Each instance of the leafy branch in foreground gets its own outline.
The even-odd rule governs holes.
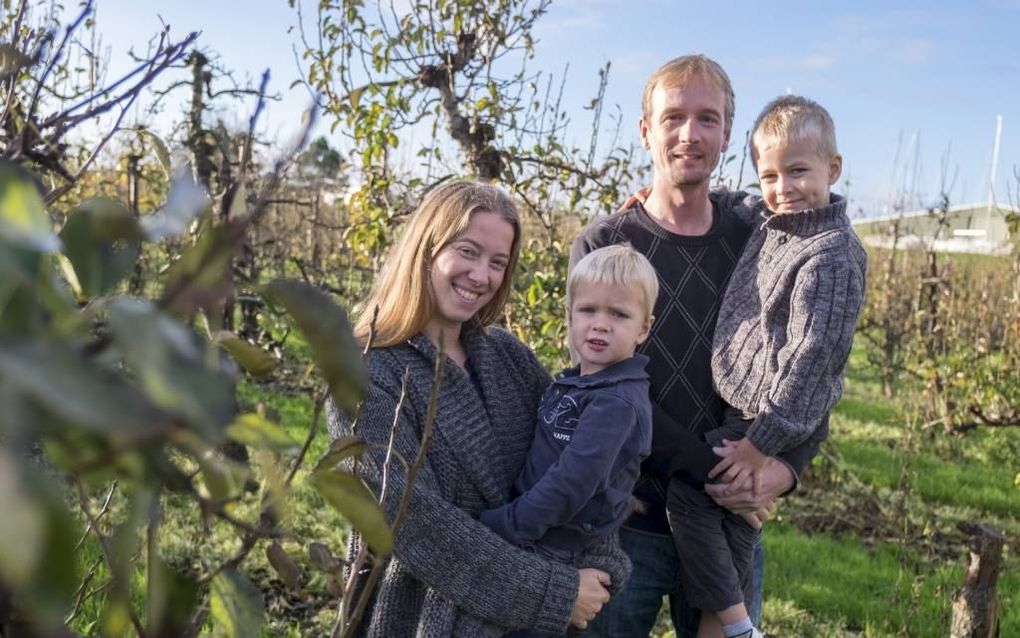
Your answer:
[[[102,632],[112,635],[195,636],[211,621],[227,636],[257,636],[265,617],[262,596],[242,570],[249,555],[263,545],[272,567],[290,588],[302,587],[301,571],[278,542],[299,540],[283,506],[317,429],[325,394],[320,396],[304,447],[298,446],[280,426],[256,414],[236,414],[235,382],[237,366],[256,377],[270,375],[275,362],[266,352],[226,331],[195,332],[194,319],[201,316],[207,326],[232,284],[231,258],[247,229],[259,216],[294,153],[305,143],[303,134],[292,152],[277,164],[251,205],[219,224],[209,212],[209,200],[189,178],[178,179],[161,214],[136,217],[116,200],[87,200],[71,213],[59,234],[53,233],[35,177],[17,163],[0,162],[0,392],[6,404],[0,427],[0,492],[9,511],[0,524],[7,548],[0,551],[0,635],[66,635],[86,601],[100,599]],[[354,412],[366,383],[360,353],[344,311],[328,295],[302,282],[278,279],[260,290],[265,300],[285,310],[311,347],[313,359],[334,402]],[[191,503],[207,530],[213,524],[233,530],[239,544],[225,560],[173,566],[164,560],[159,541],[165,501],[171,496]],[[392,531],[378,503],[358,478],[337,467],[319,467],[309,483],[368,539],[379,564],[392,549]],[[140,246],[181,232],[198,218],[198,238],[170,268],[158,301],[117,294],[132,271]],[[90,535],[100,551],[84,575],[77,573],[75,552]],[[312,563],[336,572],[339,562],[320,542],[307,544]],[[258,465],[223,455],[224,443],[247,445],[258,457]],[[74,500],[86,534],[77,533],[68,500]],[[106,496],[97,512],[89,494],[99,487]],[[144,567],[141,586],[136,579],[139,560]],[[343,588],[331,587],[331,593],[344,597]]]

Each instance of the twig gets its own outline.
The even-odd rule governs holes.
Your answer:
[[[392,524],[393,534],[397,535],[406,515],[413,493],[413,487],[419,473],[424,464],[428,448],[433,434],[438,403],[438,396],[446,361],[443,335],[441,332],[437,351],[434,372],[419,451],[415,461],[407,472],[404,491]],[[384,565],[383,561],[375,561],[371,571],[359,598],[358,604],[342,637],[350,638],[358,625],[365,610],[372,591],[381,574]]]
[[[100,511],[94,518],[98,522],[108,512],[112,499],[114,493],[118,486],[118,480],[113,480]],[[93,528],[91,521],[90,521],[81,537],[75,546],[74,551],[79,550]]]
[[[284,483],[289,486],[292,482],[296,474],[303,462],[317,431],[319,421],[325,402],[329,395],[328,390],[323,390],[315,400],[312,419],[309,430],[301,450],[286,478]]]
[[[126,587],[127,583],[120,583],[117,579],[117,570],[112,568],[117,561],[108,543],[108,539],[99,530],[98,521],[93,515],[88,505],[88,497],[80,481],[75,477],[74,481],[78,491],[80,509],[86,517],[100,547],[104,559],[111,569],[114,583],[119,588]],[[130,620],[138,636],[145,636],[144,629],[137,614],[131,605],[126,605]]]
[[[90,597],[98,592],[106,589],[110,586],[109,582],[102,585],[93,591],[86,593],[88,586],[96,575],[98,568],[103,563],[103,558],[99,556],[93,564],[76,591],[74,595],[75,604],[68,616],[64,618],[64,625],[69,625],[77,616],[83,603]]]
[[[46,80],[59,60],[64,48],[71,36],[92,11],[92,0],[87,0],[82,11],[72,23],[67,26],[64,36],[51,57],[50,61],[39,78],[26,112],[26,120],[31,120],[37,107],[42,88]]]
[[[403,462],[403,460],[395,450],[398,427],[406,400],[410,371],[409,366],[403,375],[401,387],[401,393],[395,411],[382,472],[382,482],[379,499],[380,506],[384,508],[389,484],[388,479],[391,471],[394,454]],[[357,577],[369,556],[366,544],[361,544],[358,554],[350,569],[350,574],[345,588],[347,592],[352,592]],[[349,627],[347,620],[350,595],[341,598],[337,624],[334,628],[334,635],[336,635],[336,628],[343,626]],[[405,473],[409,470],[405,463]],[[367,598],[363,593],[362,599]],[[376,315],[379,310],[376,306]]]

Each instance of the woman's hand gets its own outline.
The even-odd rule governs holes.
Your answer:
[[[577,598],[571,612],[570,621],[572,625],[581,629],[586,629],[588,624],[597,614],[605,603],[609,601],[610,595],[607,588],[611,583],[611,578],[606,572],[591,568],[584,568],[579,570],[579,588]]]

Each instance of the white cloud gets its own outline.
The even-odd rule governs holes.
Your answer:
[[[648,75],[655,69],[658,64],[663,64],[662,53],[655,53],[646,50],[626,54],[612,59],[611,73],[618,73],[627,75],[645,73],[643,74]]]
[[[810,54],[797,56],[767,56],[759,58],[751,62],[752,68],[771,73],[784,73],[825,70],[830,68],[837,62],[833,56],[824,54]]]
[[[934,49],[934,44],[931,40],[918,39],[913,40],[908,40],[898,43],[895,48],[895,58],[903,64],[912,65],[918,65],[927,63]]]
[[[830,68],[836,62],[832,56],[816,54],[806,56],[801,59],[801,64],[804,69],[813,70],[820,70]]]
[[[838,16],[834,21],[834,34],[830,41],[831,49],[853,54],[858,57],[869,56],[904,65],[922,65],[930,62],[935,51],[934,41],[924,37],[916,37],[913,33],[929,33],[933,30],[942,31],[950,26],[955,18],[952,14],[921,10],[909,11],[900,10],[882,14],[854,14]]]

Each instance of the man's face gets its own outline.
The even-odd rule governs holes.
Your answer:
[[[696,77],[679,86],[665,88],[661,83],[652,91],[650,113],[640,121],[640,132],[644,145],[651,153],[657,182],[665,177],[676,188],[700,186],[708,182],[722,152],[729,143],[729,133],[726,129],[724,116],[725,98],[722,90],[704,79]]]

